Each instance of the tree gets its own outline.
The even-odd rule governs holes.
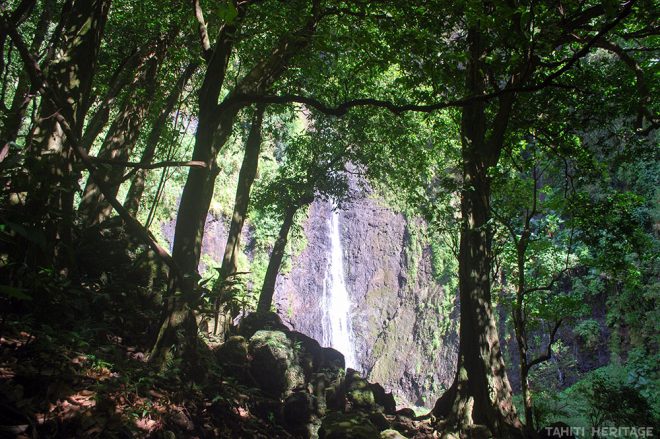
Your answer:
[[[535,366],[551,359],[553,345],[557,339],[557,332],[565,319],[575,315],[583,301],[570,294],[561,294],[558,287],[576,264],[574,230],[562,223],[569,221],[568,196],[564,186],[570,177],[562,173],[564,164],[561,157],[553,157],[550,148],[542,145],[541,140],[529,134],[508,147],[499,172],[494,178],[495,188],[493,215],[503,227],[504,244],[496,256],[498,260],[496,274],[501,280],[502,295],[510,308],[518,351],[518,362],[526,426],[531,431],[536,431],[529,375],[530,370]],[[530,342],[530,331],[540,325],[543,321],[547,322],[548,330],[547,343],[535,357],[531,356],[534,350]],[[512,295],[506,293],[513,289]]]
[[[310,128],[308,133],[293,140],[286,148],[286,160],[278,170],[278,174],[272,182],[257,195],[257,203],[262,206],[267,204],[273,209],[276,216],[281,218],[281,225],[271,253],[258,301],[257,312],[270,312],[278,274],[284,257],[287,240],[297,212],[318,198],[332,200],[339,204],[347,195],[348,184],[344,167],[351,157],[348,147],[337,136],[337,132],[331,127],[324,127],[321,120],[318,124]]]
[[[145,120],[156,91],[156,83],[158,72],[168,52],[168,47],[178,32],[176,27],[154,44],[150,51],[150,55],[138,69],[137,77],[132,85],[130,93],[125,96],[123,104],[109,129],[105,139],[98,154],[98,158],[115,160],[119,162],[127,160],[138,140],[141,128]],[[87,227],[98,224],[109,218],[112,208],[104,198],[95,182],[90,177],[84,189],[83,196],[79,208],[79,213],[84,219]],[[113,196],[117,195],[124,176],[125,167],[118,164],[103,170],[103,179],[112,188]]]
[[[250,5],[246,4],[236,6],[229,4],[225,22],[220,26],[215,44],[212,48],[200,3],[194,1],[194,12],[199,24],[199,32],[203,55],[206,61],[206,71],[199,93],[199,119],[192,159],[206,164],[204,168],[190,168],[181,198],[175,233],[172,256],[180,271],[180,275],[172,277],[169,297],[164,318],[150,355],[150,362],[161,366],[176,338],[177,330],[185,320],[193,318],[190,306],[198,295],[196,285],[198,277],[197,266],[199,262],[203,227],[213,193],[213,187],[217,173],[217,156],[231,134],[236,116],[245,105],[233,103],[232,98],[237,94],[264,94],[284,71],[291,59],[307,46],[318,22],[321,18],[319,2],[315,0],[299,14],[292,15],[292,28],[286,29],[289,33],[279,37],[269,52],[260,54],[253,66],[229,91],[222,103],[218,102],[225,80],[237,33]],[[178,299],[174,295],[176,289],[184,293]]]
[[[227,286],[234,281],[237,274],[237,260],[240,244],[240,239],[250,200],[252,185],[256,176],[262,140],[262,126],[265,109],[265,105],[259,105],[255,110],[251,123],[250,131],[246,140],[244,156],[238,179],[234,206],[228,235],[221,267],[219,273],[221,285]],[[220,297],[216,297],[215,313],[216,326],[213,331],[216,332],[219,313],[220,302],[226,294],[226,288],[222,288],[217,293]],[[235,318],[238,314],[236,310],[231,310],[230,318]]]
[[[144,165],[152,163],[164,129],[168,119],[171,115],[180,99],[185,87],[199,67],[198,62],[189,62],[177,79],[174,87],[170,92],[165,101],[162,107],[158,108],[158,112],[156,118],[152,121],[152,126],[146,141],[146,145],[141,156],[140,163]],[[138,212],[141,199],[144,192],[147,173],[147,169],[138,169],[135,174],[131,182],[124,204],[127,210],[131,215],[136,216]]]
[[[27,214],[35,221],[43,223],[48,247],[45,254],[40,256],[40,263],[47,265],[55,258],[61,268],[71,264],[71,235],[74,191],[76,186],[75,175],[72,171],[73,154],[58,120],[51,116],[62,111],[69,120],[73,121],[77,134],[81,133],[83,122],[92,100],[90,96],[97,58],[110,5],[108,0],[74,1],[70,10],[63,13],[60,19],[64,29],[58,49],[59,56],[45,67],[47,79],[58,88],[52,91],[67,101],[67,108],[57,108],[49,99],[42,100],[38,120],[31,137],[31,144],[27,146],[28,193],[26,203]]]
[[[29,78],[26,72],[22,71],[18,79],[10,107],[4,109],[3,127],[2,130],[3,136],[0,141],[2,144],[2,152],[0,156],[5,156],[9,151],[9,143],[16,141],[20,130],[23,124],[26,112],[33,99],[33,95],[29,92],[31,87]],[[33,34],[30,49],[31,53],[36,53],[40,51],[47,36],[48,28],[52,21],[56,7],[56,0],[48,0],[44,4]],[[17,25],[28,17],[28,3],[32,3],[32,8],[34,8],[34,2],[23,1],[16,9],[12,15],[12,19]],[[6,33],[3,33],[1,45],[3,49],[6,41]],[[7,86],[5,83],[2,88],[6,90]],[[2,59],[4,64],[4,54],[2,54]]]

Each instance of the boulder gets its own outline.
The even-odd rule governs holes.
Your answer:
[[[341,353],[331,348],[320,348],[320,355],[318,364],[309,380],[309,384],[310,392],[316,396],[316,412],[318,416],[324,416],[327,410],[334,410],[343,411],[345,407],[344,370],[344,358]]]
[[[249,340],[258,330],[269,330],[274,331],[289,332],[289,329],[284,324],[279,316],[275,313],[270,312],[262,313],[255,312],[248,315],[240,320],[237,331],[238,334]]]
[[[305,391],[297,391],[292,394],[285,400],[283,409],[284,419],[287,425],[287,429],[295,436],[307,439],[310,438],[317,438],[320,425],[320,420],[315,414],[315,397]]]
[[[382,431],[380,434],[380,438],[383,439],[406,439],[406,437],[396,430],[390,429],[389,429]]]
[[[250,371],[258,386],[263,390],[266,395],[279,399],[291,394],[294,389],[304,388],[306,384],[304,372],[298,361],[298,354],[293,342],[288,338],[284,332],[279,331],[259,330],[250,338],[248,350],[252,360],[250,364]]]
[[[328,410],[336,410],[343,411],[344,407],[344,396],[341,376],[334,379],[328,372],[318,372],[313,375],[310,381],[310,391],[315,397],[315,413],[321,417],[325,415]]]
[[[378,430],[365,416],[358,413],[347,414],[347,413],[332,412],[323,419],[318,433],[320,439],[380,439],[380,434]]]
[[[396,413],[396,402],[391,392],[386,392],[384,388],[378,383],[370,384],[370,388],[374,396],[375,401],[377,405],[383,407],[384,413],[392,415]]]
[[[248,356],[248,342],[243,336],[232,336],[216,349],[216,357],[219,364],[229,373],[243,383],[248,380],[248,365],[249,361]]]
[[[321,368],[323,360],[323,350],[324,350],[316,340],[302,333],[291,331],[286,335],[293,341],[295,346],[299,346],[299,362],[305,373],[307,381],[311,378],[312,374]]]
[[[291,426],[301,425],[310,422],[314,413],[314,397],[305,391],[297,391],[287,397],[284,403],[283,412],[284,410],[284,418],[287,424]]]
[[[351,408],[366,411],[377,411],[392,415],[396,413],[396,403],[392,394],[385,392],[384,388],[379,384],[370,383],[365,379],[355,370],[349,369],[346,373],[346,397]]]
[[[367,380],[360,376],[359,372],[349,368],[346,373],[346,397],[352,409],[365,410],[369,411],[376,408],[376,404],[374,395]]]
[[[345,359],[342,353],[332,348],[322,348],[322,357],[320,365],[321,369],[325,369],[335,371],[340,371],[345,369]]]

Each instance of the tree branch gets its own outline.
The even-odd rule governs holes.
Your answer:
[[[126,167],[140,169],[153,169],[171,167],[187,167],[206,168],[207,166],[205,162],[201,161],[174,161],[168,160],[155,163],[147,163],[124,161],[119,161],[111,159],[105,159],[93,156],[89,156],[90,161],[93,163],[98,163],[106,165]]]
[[[256,103],[269,104],[282,104],[299,103],[313,108],[325,114],[333,116],[343,116],[354,107],[368,106],[385,109],[395,114],[411,111],[428,113],[452,107],[462,107],[480,101],[486,101],[509,94],[528,92],[535,92],[545,88],[555,86],[554,81],[570,69],[581,59],[586,56],[599,39],[616,27],[620,22],[632,12],[632,7],[636,0],[629,0],[615,19],[607,24],[560,68],[546,77],[538,83],[526,86],[504,88],[498,91],[465,97],[458,99],[428,104],[397,104],[390,101],[372,98],[360,98],[346,101],[335,106],[330,105],[312,97],[292,94],[273,96],[254,94],[238,94],[228,97],[219,107],[241,104],[247,105]]]
[[[534,292],[543,291],[551,291],[557,281],[561,278],[563,274],[569,271],[571,267],[566,267],[556,274],[549,283],[543,286],[535,287],[527,289],[526,288],[522,295],[527,295]]]
[[[648,118],[650,123],[657,123],[657,117],[651,111],[648,106],[652,101],[649,89],[645,79],[644,72],[638,62],[621,47],[603,38],[596,41],[595,45],[615,54],[632,72],[635,76],[637,89],[639,95],[638,122],[638,127],[643,129],[643,121],[644,117]]]
[[[557,332],[562,322],[562,319],[559,319],[556,323],[550,334],[550,339],[546,349],[545,353],[539,356],[530,362],[527,367],[528,370],[534,366],[541,363],[551,359],[552,355],[552,346],[556,340],[555,340]]]
[[[199,0],[192,0],[194,12],[195,17],[198,23],[198,30],[203,56],[207,62],[212,54],[210,41],[207,27]]]

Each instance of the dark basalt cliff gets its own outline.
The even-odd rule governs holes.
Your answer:
[[[361,370],[370,381],[380,383],[395,394],[399,403],[430,406],[446,387],[450,385],[455,372],[457,349],[457,319],[455,313],[443,315],[443,304],[454,301],[456,291],[446,291],[433,277],[430,248],[423,248],[417,260],[411,260],[409,254],[411,243],[410,226],[403,215],[390,209],[368,189],[355,189],[352,199],[342,207],[340,214],[340,230],[343,249],[346,283],[352,302],[352,322],[357,358]],[[321,298],[330,245],[328,220],[333,206],[328,202],[316,202],[310,207],[308,219],[304,227],[308,243],[304,251],[294,259],[292,270],[280,277],[275,298],[277,311],[287,323],[297,330],[319,340],[323,340]]]

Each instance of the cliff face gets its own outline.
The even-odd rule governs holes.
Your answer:
[[[351,202],[343,206],[340,215],[340,227],[346,283],[352,302],[352,322],[356,354],[360,369],[370,381],[379,383],[397,396],[398,403],[431,406],[454,378],[457,350],[457,315],[443,315],[444,309],[453,308],[455,291],[448,292],[433,279],[431,248],[422,248],[417,258],[410,258],[411,247],[415,245],[410,230],[418,225],[408,223],[403,215],[385,207],[368,189],[356,190]],[[323,340],[321,298],[330,245],[328,220],[332,207],[329,202],[315,202],[311,207],[305,228],[308,244],[306,248],[293,262],[293,269],[279,278],[275,300],[277,312],[294,328],[318,340]]]
[[[448,291],[434,279],[431,247],[419,247],[414,236],[419,224],[410,222],[401,214],[389,208],[361,183],[354,179],[351,183],[353,197],[340,211],[340,229],[346,285],[352,302],[351,317],[356,355],[361,371],[369,381],[379,383],[396,396],[398,404],[430,407],[453,380],[458,346],[458,311],[455,307],[456,291]],[[304,228],[307,244],[303,251],[293,259],[291,271],[279,275],[274,301],[277,312],[291,328],[323,342],[323,323],[322,297],[330,250],[329,221],[333,205],[328,202],[318,201],[311,204]],[[227,236],[228,219],[208,214],[202,247],[201,271],[206,271],[208,260],[221,261]],[[172,220],[161,225],[161,231],[171,245],[175,224]],[[252,237],[246,226],[241,241],[249,249]]]

